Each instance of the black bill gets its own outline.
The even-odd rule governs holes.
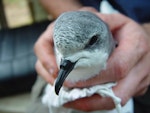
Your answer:
[[[58,76],[55,83],[55,93],[58,95],[61,88],[66,78],[73,69],[76,63],[77,62],[72,62],[68,60],[62,60],[60,65],[60,69],[58,75]]]

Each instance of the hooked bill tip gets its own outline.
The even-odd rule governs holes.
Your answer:
[[[72,62],[68,60],[63,60],[61,63],[60,69],[58,75],[57,79],[56,77],[55,88],[55,92],[58,96],[60,91],[60,90],[66,78],[72,70],[74,67],[76,63],[77,62]]]
[[[59,95],[60,90],[61,86],[62,85],[55,85],[55,91],[56,95]]]

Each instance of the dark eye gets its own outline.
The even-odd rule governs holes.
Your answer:
[[[88,46],[89,45],[90,46],[94,44],[95,44],[98,39],[98,36],[94,35],[96,36],[93,36],[89,42]]]

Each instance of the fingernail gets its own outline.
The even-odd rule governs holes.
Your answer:
[[[49,72],[52,76],[54,73],[54,68],[50,68],[49,71]]]
[[[49,69],[50,76],[51,75],[55,77],[57,77],[57,72],[58,72],[57,68],[53,68],[53,67]]]

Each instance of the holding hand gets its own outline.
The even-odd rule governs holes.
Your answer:
[[[114,51],[111,56],[109,60],[108,59],[107,69],[103,71],[98,75],[84,82],[78,82],[74,84],[70,83],[65,83],[66,86],[71,87],[87,87],[108,82],[112,82],[115,81],[118,83],[113,89],[115,94],[122,99],[122,104],[124,105],[128,100],[130,98],[133,96],[144,94],[147,88],[150,83],[150,61],[149,63],[150,55],[150,39],[148,35],[141,26],[136,23],[132,20],[120,14],[114,14],[106,15],[98,13],[94,11],[92,11],[107,23],[113,34],[113,37],[117,40],[118,44],[118,46]],[[53,22],[41,36],[35,45],[35,52],[38,58],[38,60],[36,64],[36,69],[39,74],[40,75],[45,78],[46,81],[52,84],[54,83],[54,80],[57,76],[58,69],[56,65],[56,60],[54,55],[53,46],[53,38],[52,40],[53,32],[53,26]],[[112,109],[114,106],[112,100],[108,98],[101,98],[101,97],[97,95],[93,95],[92,97],[84,98],[71,102],[65,105],[66,107],[70,107],[76,109],[85,111],[89,111],[105,109]],[[111,103],[109,104],[106,103]]]

